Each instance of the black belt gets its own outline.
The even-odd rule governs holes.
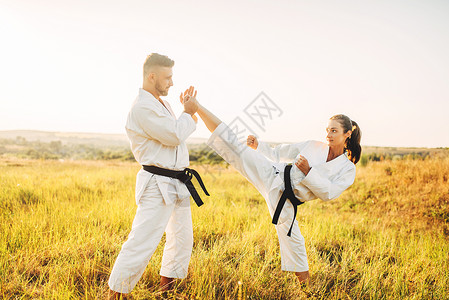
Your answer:
[[[291,232],[293,227],[297,212],[297,206],[303,204],[304,202],[299,201],[294,194],[291,184],[290,175],[290,171],[293,165],[286,165],[284,171],[284,182],[285,188],[283,192],[279,201],[272,219],[272,223],[276,225],[278,222],[280,214],[285,203],[288,198],[292,204],[294,208],[294,214],[292,223],[288,232],[287,236],[291,237]]]
[[[204,204],[191,181],[194,175],[206,195],[210,196],[206,189],[200,176],[195,170],[188,168],[183,169],[185,170],[179,171],[161,168],[160,167],[144,165],[143,168],[146,171],[154,174],[177,179],[184,183],[187,187],[194,200],[198,207]]]

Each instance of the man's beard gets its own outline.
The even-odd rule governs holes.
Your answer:
[[[156,86],[155,87],[158,92],[161,96],[167,96],[168,94],[168,89],[163,89],[160,84],[156,82]]]

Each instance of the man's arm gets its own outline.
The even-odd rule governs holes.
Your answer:
[[[196,124],[189,113],[183,112],[177,120],[172,117],[162,113],[161,111],[150,107],[138,107],[131,112],[132,116],[131,116],[137,124],[143,131],[144,135],[150,139],[154,139],[167,146],[177,146],[181,143],[186,140],[188,136],[196,130]]]
[[[196,128],[196,121],[193,117],[198,109],[198,103],[196,99],[190,96],[191,92],[193,92],[193,87],[186,91],[191,91],[188,97],[182,100],[181,101],[184,107],[184,111],[177,120],[163,113],[158,109],[150,105],[137,107],[132,111],[132,117],[148,138],[154,139],[167,146],[178,146],[180,143],[185,141]]]

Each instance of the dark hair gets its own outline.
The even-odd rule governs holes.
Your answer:
[[[345,149],[348,153],[349,159],[355,164],[360,160],[361,154],[362,149],[360,144],[361,138],[361,132],[360,128],[356,122],[351,120],[350,118],[342,114],[338,114],[340,115],[335,115],[330,118],[332,120],[337,120],[341,124],[343,128],[345,133],[351,130],[352,132],[351,136],[347,139],[345,145]]]
[[[152,54],[148,55],[144,63],[143,67],[143,71],[144,77],[148,75],[149,71],[150,68],[154,66],[171,67],[175,66],[174,65],[174,61],[168,57],[167,56],[156,53],[150,53]]]

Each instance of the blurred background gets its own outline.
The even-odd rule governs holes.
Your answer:
[[[127,114],[142,82],[142,65],[146,56],[152,52],[164,54],[175,60],[174,85],[166,98],[178,115],[182,110],[178,95],[191,84],[198,88],[198,100],[225,121],[231,123],[238,115],[264,140],[275,142],[293,142],[311,139],[324,140],[327,121],[333,114],[344,113],[358,122],[363,132],[362,145],[401,147],[449,147],[447,114],[449,110],[449,6],[447,1],[388,0],[382,1],[202,1],[10,1],[0,0],[0,83],[0,130],[31,130],[123,134]],[[282,111],[282,115],[271,119],[262,131],[244,113],[244,109],[263,91]],[[207,129],[202,123],[192,137],[208,138]]]

